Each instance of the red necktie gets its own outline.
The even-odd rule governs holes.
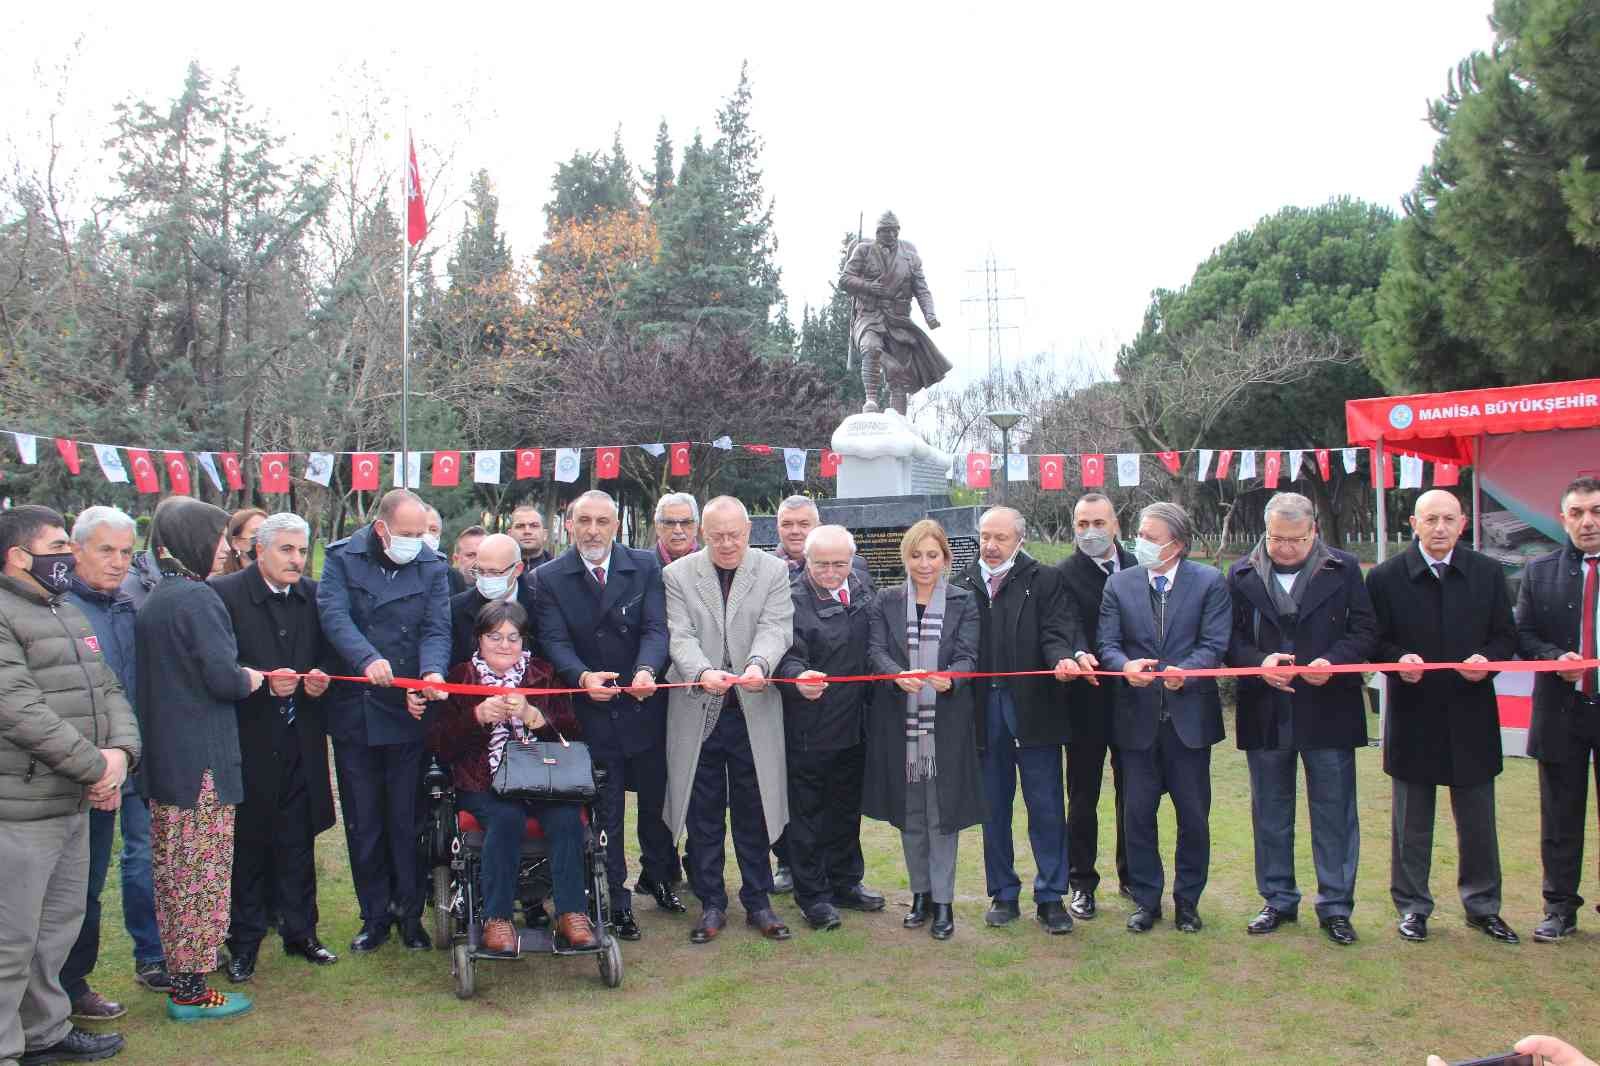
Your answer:
[[[841,586],[838,593],[839,602],[844,605],[848,605],[849,601],[848,586]]]
[[[593,573],[600,587],[603,588],[605,584],[605,568],[602,566],[593,567]]]
[[[1596,626],[1597,594],[1600,594],[1600,557],[1589,557],[1584,560],[1587,568],[1584,585],[1580,656],[1585,659],[1596,659]],[[1586,670],[1583,676],[1581,691],[1585,697],[1594,698],[1597,693],[1597,670]]]

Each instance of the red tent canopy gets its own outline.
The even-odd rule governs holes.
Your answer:
[[[1463,466],[1473,462],[1472,440],[1479,435],[1600,427],[1600,378],[1524,386],[1354,400],[1345,402],[1349,443],[1373,448],[1381,438],[1386,453],[1400,452]]]

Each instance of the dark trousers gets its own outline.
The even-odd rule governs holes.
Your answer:
[[[94,969],[98,959],[101,923],[101,895],[107,878],[118,812],[91,809],[89,813],[89,858],[87,896],[82,925],[60,971],[60,983],[67,994],[74,1002],[89,991],[88,976]]]
[[[486,919],[511,919],[513,912],[526,819],[531,814],[540,821],[549,861],[554,903],[558,915],[572,912],[587,913],[583,851],[583,829],[579,804],[555,803],[525,803],[488,792],[459,790],[456,797],[458,805],[472,814],[484,828],[484,839],[480,861],[480,889]]]
[[[1497,837],[1494,779],[1476,786],[1449,787],[1458,843],[1458,891],[1468,917],[1486,917],[1500,912],[1502,879]],[[1432,914],[1434,903],[1429,887],[1438,786],[1392,779],[1392,856],[1391,895],[1398,913]]]
[[[710,736],[703,741],[686,814],[685,864],[691,889],[704,907],[726,910],[729,904],[724,879],[725,852],[724,843],[729,820],[742,881],[739,896],[747,913],[769,908],[773,876],[768,858],[770,844],[748,730],[741,710],[725,706]]]
[[[237,809],[228,945],[231,952],[255,951],[267,933],[269,910],[276,912],[279,933],[285,943],[301,942],[315,935],[317,922],[316,877],[309,797],[299,739],[291,726],[283,730],[284,738],[277,748],[280,765],[280,786],[275,806],[269,811],[256,811],[248,801]]]
[[[865,871],[860,842],[861,807],[866,745],[859,745],[833,751],[805,751],[789,748],[787,760],[790,819],[782,839],[787,842],[796,903],[803,909],[828,900],[834,892],[846,892],[861,881]]]
[[[1097,740],[1074,740],[1067,745],[1066,767],[1068,856],[1068,880],[1072,889],[1094,892],[1100,881],[1097,865],[1098,851],[1098,806],[1102,789],[1105,763],[1109,752],[1113,778],[1115,826],[1115,865],[1119,883],[1126,885],[1128,880],[1124,817],[1124,772],[1120,753],[1102,738]]]
[[[1281,911],[1295,912],[1302,897],[1296,883],[1294,851],[1298,762],[1304,763],[1314,866],[1318,883],[1316,909],[1319,919],[1351,916],[1360,849],[1354,749],[1320,749],[1297,752],[1292,749],[1246,751],[1251,789],[1257,888],[1265,903]]]
[[[334,755],[352,873],[363,922],[382,923],[396,917],[413,918],[421,915],[421,873],[417,842],[417,804],[424,749],[421,743],[372,746],[335,740]]]
[[[628,757],[617,753],[596,754],[595,760],[608,769],[607,781],[597,797],[596,817],[608,840],[605,858],[612,910],[630,910],[632,905],[630,890],[627,886],[627,868],[624,845],[625,797],[629,788],[636,792],[636,821],[640,850],[640,864],[643,874],[658,883],[671,885],[679,879],[679,865],[675,844],[663,818],[667,781],[665,748],[654,747]]]
[[[1579,704],[1570,713],[1566,761],[1539,763],[1541,811],[1541,854],[1543,869],[1543,892],[1547,911],[1573,918],[1585,902],[1579,892],[1588,802],[1588,779],[1593,755],[1597,800],[1600,800],[1600,707]]]
[[[131,783],[124,787],[121,807],[122,847],[119,861],[124,923],[133,945],[135,966],[164,960],[164,956],[155,920],[153,875],[150,836],[150,814],[147,802]]]
[[[988,815],[983,824],[984,858],[988,896],[1013,902],[1020,897],[1020,879],[1016,871],[1012,833],[1012,809],[1019,775],[1028,822],[1028,835],[1038,872],[1033,884],[1033,897],[1037,903],[1061,901],[1068,888],[1068,833],[1065,810],[1065,789],[1062,768],[1062,744],[1019,748],[1009,722],[1016,720],[1009,692],[998,688],[990,690],[987,719],[987,748],[982,759],[982,777]]]
[[[1163,792],[1170,797],[1178,820],[1173,895],[1177,904],[1196,908],[1207,882],[1210,850],[1209,813],[1211,802],[1211,747],[1186,748],[1170,721],[1160,723],[1154,744],[1146,750],[1123,750],[1128,864],[1133,898],[1138,905],[1157,910],[1166,884],[1157,827],[1157,812]]]

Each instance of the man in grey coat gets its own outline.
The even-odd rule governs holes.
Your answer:
[[[704,909],[690,936],[693,943],[708,943],[725,927],[728,902],[723,875],[726,826],[729,820],[742,879],[740,898],[749,924],[771,940],[787,939],[791,933],[771,909],[772,874],[766,853],[788,822],[786,759],[782,699],[767,681],[793,641],[793,610],[787,565],[769,554],[749,551],[750,518],[742,502],[727,496],[710,500],[702,514],[703,549],[678,559],[663,570],[671,654],[669,681],[697,683],[698,688],[670,690],[667,727],[668,793],[665,818],[675,837],[687,830],[685,862],[689,883]]]
[[[88,808],[116,810],[123,782],[140,755],[139,732],[132,710],[113,672],[98,652],[94,631],[83,614],[64,600],[75,565],[62,516],[47,508],[26,504],[0,514],[0,802],[0,866],[6,870],[5,891],[0,894],[0,1066],[21,1060],[62,1061],[106,1058],[122,1049],[120,1034],[89,1034],[72,1026],[70,1001],[59,974],[84,919],[89,867]]]

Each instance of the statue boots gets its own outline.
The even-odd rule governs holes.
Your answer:
[[[880,386],[880,373],[881,351],[877,349],[869,349],[861,352],[861,376],[865,394],[865,402],[862,409],[863,413],[878,413],[881,409],[877,402]]]

